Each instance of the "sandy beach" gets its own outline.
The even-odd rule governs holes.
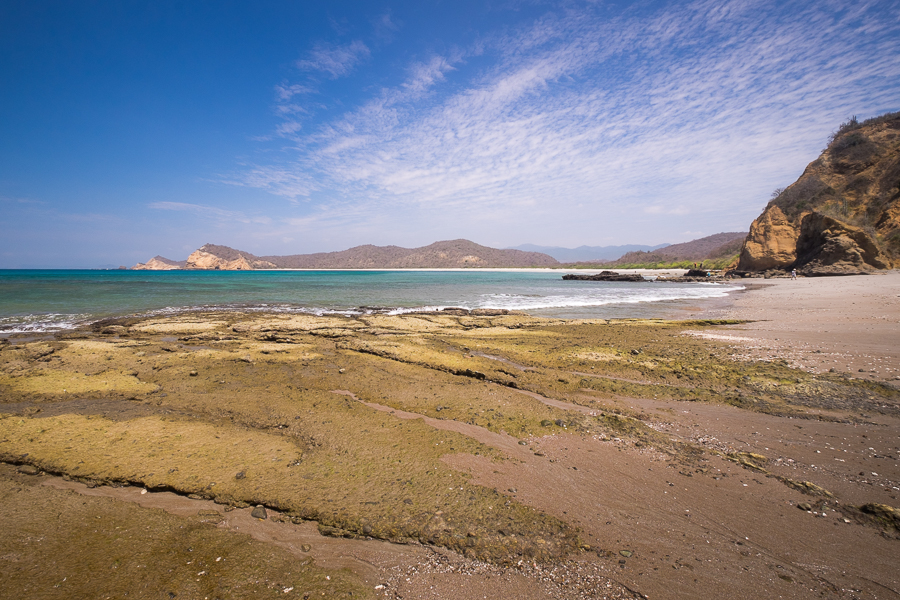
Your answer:
[[[12,525],[0,533],[0,587],[18,597],[60,598],[128,592],[130,597],[168,597],[503,598],[900,598],[900,512],[900,395],[897,376],[900,320],[900,272],[863,277],[747,281],[751,289],[696,311],[707,320],[570,322],[515,315],[434,314],[348,318],[219,313],[112,321],[50,341],[8,341],[0,349],[0,519]],[[708,319],[751,320],[741,324],[716,324]]]
[[[716,331],[717,339],[739,338],[737,346],[753,358],[783,358],[800,368],[816,372],[835,371],[879,381],[900,381],[900,271],[895,270],[874,275],[818,278],[750,280],[751,292],[735,294],[733,302],[704,313],[707,317],[753,321],[747,324]]]

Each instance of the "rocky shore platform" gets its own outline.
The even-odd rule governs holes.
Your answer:
[[[900,393],[893,379],[817,369],[745,350],[758,316],[674,321],[563,321],[518,315],[458,312],[339,317],[223,312],[112,320],[56,336],[12,337],[0,343],[0,586],[9,597],[256,598],[698,598],[882,598],[899,597]],[[896,303],[883,309],[894,320],[899,313]]]

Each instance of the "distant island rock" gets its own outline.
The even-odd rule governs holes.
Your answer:
[[[192,253],[186,261],[174,261],[158,256],[146,262],[135,265],[132,269],[161,270],[184,269],[195,270],[313,269],[394,269],[417,268],[495,268],[552,267],[560,265],[554,258],[542,253],[508,249],[504,250],[483,246],[467,240],[440,241],[424,247],[409,249],[396,246],[384,246],[364,245],[337,252],[261,257],[225,246],[207,244]]]
[[[841,125],[822,154],[808,166],[797,181],[783,190],[778,190],[763,212],[753,223],[742,247],[737,270],[743,272],[796,269],[806,276],[856,274],[891,268],[900,264],[900,126],[900,111],[860,122],[854,118]]]
[[[174,261],[158,255],[149,260],[145,263],[139,263],[130,268],[133,270],[174,270],[183,269],[187,261]]]

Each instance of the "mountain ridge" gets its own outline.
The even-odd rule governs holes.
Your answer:
[[[395,246],[360,245],[341,251],[278,256],[274,255],[259,256],[227,246],[208,243],[196,250],[185,261],[174,261],[158,255],[145,263],[139,263],[131,269],[162,270],[244,270],[267,269],[309,269],[313,270],[438,268],[527,268],[531,267],[574,268],[601,264],[609,266],[708,260],[736,254],[747,234],[742,232],[725,232],[675,245],[663,245],[650,252],[640,251],[628,252],[615,261],[578,261],[562,262],[544,253],[527,251],[516,248],[498,249],[480,245],[465,239],[441,241],[417,248],[406,248]]]
[[[616,260],[628,252],[641,251],[651,252],[669,246],[669,244],[648,245],[634,244],[602,246],[591,246],[583,245],[576,248],[570,248],[554,246],[544,246],[532,244],[522,244],[508,249],[539,252],[549,255],[563,263],[569,263],[593,261],[605,261]]]
[[[480,245],[465,239],[438,241],[427,246],[409,249],[396,246],[361,245],[343,251],[281,256],[258,256],[226,246],[211,244],[206,244],[191,254],[181,267],[172,267],[177,262],[159,256],[131,268],[139,269],[238,270],[271,269],[342,269],[465,268],[497,268],[554,267],[560,264],[557,260],[545,254],[511,249],[498,249]]]
[[[747,232],[722,232],[691,241],[667,246],[650,252],[638,251],[626,253],[614,261],[603,263],[605,267],[615,267],[625,265],[671,263],[692,261],[697,262],[720,259],[726,259],[736,256],[740,250],[747,235]]]

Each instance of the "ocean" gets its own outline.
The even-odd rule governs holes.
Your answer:
[[[561,280],[564,272],[524,271],[164,271],[90,270],[0,270],[0,334],[56,331],[74,328],[107,317],[166,314],[200,310],[249,310],[327,314],[399,313],[453,307],[522,310],[532,315],[562,318],[671,318],[684,315],[685,310],[704,300],[722,297],[744,288],[734,284],[692,283],[616,283]]]

